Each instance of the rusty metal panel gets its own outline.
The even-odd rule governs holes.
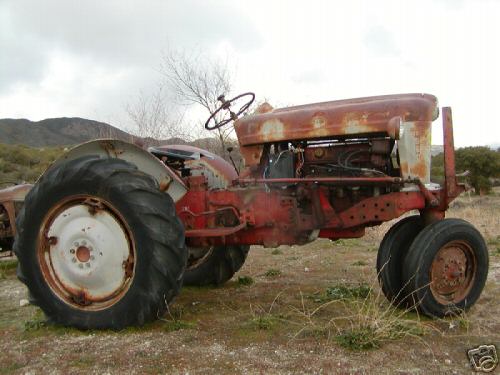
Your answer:
[[[16,231],[16,204],[22,204],[26,195],[30,190],[33,186],[30,184],[24,184],[22,185],[17,185],[7,188],[0,190],[0,206],[3,206],[3,208],[8,217],[8,229],[0,231],[0,238],[5,237],[10,237],[15,235]]]
[[[431,142],[431,121],[407,121],[402,123],[400,139],[398,142],[398,148],[400,163],[401,174],[404,179],[413,179],[417,178],[425,184],[430,183]]]
[[[21,185],[17,185],[13,186],[0,190],[0,203],[13,201],[17,201],[22,202],[29,191],[33,186],[30,184],[23,184]]]
[[[446,191],[448,196],[453,197],[457,196],[457,182],[455,172],[455,165],[454,142],[453,131],[452,116],[452,112],[450,107],[442,107],[443,129],[444,158],[445,185]]]
[[[174,201],[177,201],[188,191],[183,182],[174,171],[173,171],[158,159],[146,151],[135,145],[127,142],[111,139],[99,139],[78,145],[70,150],[52,164],[49,168],[59,164],[64,161],[90,155],[97,155],[108,158],[116,158],[124,160],[136,165],[138,169],[152,176],[158,182],[160,189],[168,193]]]
[[[399,133],[399,126],[401,121],[433,121],[437,116],[437,100],[434,96],[426,94],[402,94],[352,99],[311,104],[274,110],[270,112],[246,116],[235,122],[235,128],[240,144],[244,146],[283,141],[333,138],[354,136],[358,137],[373,134],[383,134],[397,140]]]

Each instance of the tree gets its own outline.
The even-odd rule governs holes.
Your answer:
[[[467,177],[467,181],[474,189],[477,194],[488,193],[491,189],[492,184],[491,179],[500,177],[500,150],[494,151],[487,147],[475,146],[477,147],[466,147],[455,150],[456,168],[457,173],[468,171],[470,172]],[[442,183],[444,179],[444,158],[442,152],[432,158],[432,166],[431,173],[433,181]]]
[[[500,152],[492,150],[487,147],[467,147],[458,149],[455,153],[457,170],[467,170],[471,173],[468,177],[468,181],[475,190],[476,194],[487,193],[491,190],[491,178],[500,177]]]
[[[141,93],[135,103],[127,105],[126,111],[136,128],[133,132],[138,136],[143,138],[146,146],[157,143],[156,141],[169,138],[181,138],[184,140],[189,140],[191,136],[188,128],[183,123],[183,116],[173,109],[170,99],[166,93],[165,86],[159,85],[156,91],[149,95]]]
[[[179,51],[169,50],[163,56],[161,68],[161,72],[164,76],[168,85],[180,104],[201,106],[208,118],[221,104],[217,98],[222,94],[228,94],[231,89],[231,75],[226,62],[210,59],[205,54],[189,55]],[[217,153],[225,158],[226,150],[234,131],[233,126],[229,125],[215,130],[215,136],[218,142],[218,148]],[[199,124],[200,128],[203,124]]]

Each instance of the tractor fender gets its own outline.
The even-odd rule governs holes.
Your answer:
[[[174,171],[167,166],[154,156],[145,150],[133,144],[123,141],[115,139],[98,139],[78,145],[68,151],[51,165],[44,174],[49,170],[66,161],[89,155],[98,155],[103,158],[115,158],[124,160],[133,164],[141,171],[150,175],[156,179],[161,190],[169,194],[175,203],[184,196],[187,191],[187,187]]]

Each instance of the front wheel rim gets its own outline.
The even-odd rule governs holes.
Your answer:
[[[59,202],[48,212],[43,221],[37,243],[37,254],[43,278],[58,298],[73,307],[83,310],[101,310],[118,302],[129,288],[134,277],[136,252],[131,231],[120,213],[108,202],[100,198],[86,195],[80,195],[67,198]]]
[[[440,303],[444,305],[460,303],[466,299],[469,294],[476,279],[477,267],[477,261],[475,253],[469,242],[458,240],[452,241],[444,245],[436,254],[431,265],[430,276],[430,289],[435,299]]]

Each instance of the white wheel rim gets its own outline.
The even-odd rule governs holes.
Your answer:
[[[41,246],[41,253],[42,271],[52,290],[65,301],[82,308],[89,309],[99,309],[117,302],[120,298],[121,293],[127,288],[133,275],[134,257],[134,251],[129,233],[118,216],[109,209],[111,206],[103,201],[93,198],[84,200],[80,199],[62,205],[58,205],[59,209],[50,215],[43,232],[45,236],[41,240],[46,242],[46,246]]]

